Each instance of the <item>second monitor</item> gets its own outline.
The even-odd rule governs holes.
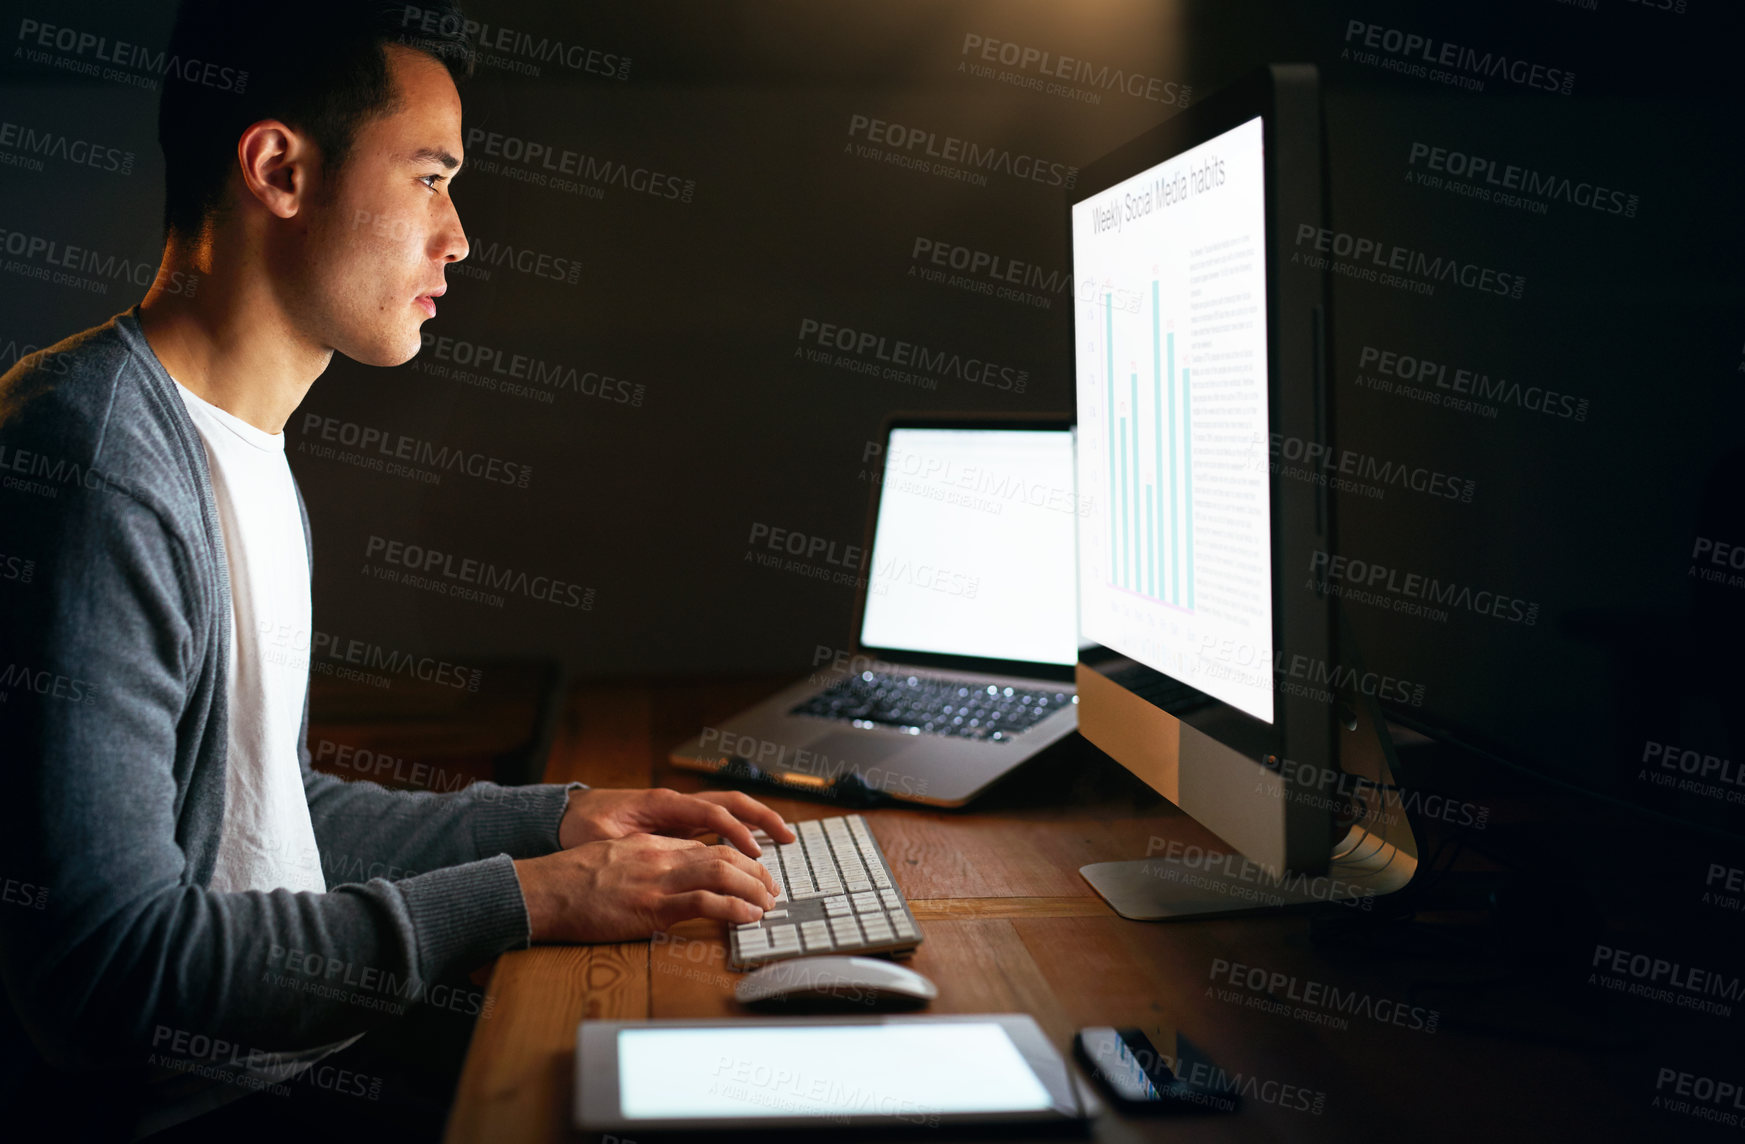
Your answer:
[[[1074,355],[1079,429],[1078,488],[1093,510],[1080,521],[1077,549],[1082,649],[1077,670],[1081,733],[1245,856],[1260,873],[1271,904],[1322,899],[1331,883],[1345,896],[1387,892],[1402,885],[1416,865],[1408,830],[1378,833],[1316,788],[1380,742],[1361,697],[1279,684],[1281,662],[1311,662],[1333,679],[1340,661],[1333,601],[1304,584],[1332,544],[1332,504],[1324,484],[1287,479],[1268,463],[1275,441],[1328,442],[1325,372],[1325,270],[1285,256],[1281,236],[1323,220],[1319,96],[1313,67],[1275,65],[1173,118],[1084,170],[1069,207],[1070,258],[1076,289]],[[1254,908],[1253,888],[1182,878],[1155,860],[1087,865],[1086,879],[1125,917],[1162,918]]]

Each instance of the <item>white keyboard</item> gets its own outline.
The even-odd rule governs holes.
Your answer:
[[[757,922],[729,928],[730,963],[736,970],[795,956],[829,953],[909,953],[923,940],[912,913],[862,815],[851,815],[791,824],[799,838],[792,844],[778,845],[762,830],[752,832],[763,854],[759,860],[776,884],[776,905]]]

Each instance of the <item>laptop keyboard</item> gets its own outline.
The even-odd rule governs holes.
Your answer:
[[[849,722],[858,727],[888,727],[912,734],[935,734],[993,742],[1008,741],[1056,711],[1077,701],[1071,691],[993,685],[970,679],[943,679],[869,670],[847,677],[791,709],[790,713]]]
[[[730,965],[737,969],[806,954],[841,953],[901,953],[911,951],[921,942],[919,929],[864,818],[858,814],[793,823],[797,842],[778,846],[763,830],[752,832],[763,854],[758,860],[777,883],[776,904],[757,922],[730,927]]]

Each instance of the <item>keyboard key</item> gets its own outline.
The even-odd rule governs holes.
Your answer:
[[[886,907],[894,912],[900,910],[902,905],[902,899],[894,888],[884,888],[879,891],[879,896]]]

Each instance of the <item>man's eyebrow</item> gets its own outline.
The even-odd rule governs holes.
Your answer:
[[[433,162],[440,163],[446,170],[453,171],[461,165],[461,160],[452,155],[444,149],[436,147],[424,147],[412,152],[408,157],[409,163],[422,164]]]

